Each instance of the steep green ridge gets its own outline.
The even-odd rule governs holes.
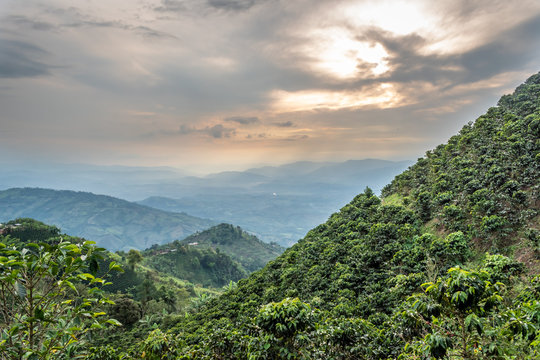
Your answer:
[[[382,201],[368,189],[264,268],[238,283],[238,287],[211,301],[203,311],[188,319],[182,319],[175,329],[188,344],[185,351],[194,351],[200,359],[226,353],[233,358],[243,358],[256,353],[253,347],[266,350],[269,357],[290,353],[292,358],[325,358],[320,349],[326,349],[340,359],[404,357],[441,358],[449,354],[459,358],[498,358],[513,351],[523,358],[536,358],[540,336],[535,329],[540,327],[538,318],[530,314],[540,310],[539,288],[528,286],[528,277],[538,274],[539,233],[540,117],[540,74],[536,74],[476,121],[466,126],[446,144],[431,151],[384,189]],[[316,315],[298,301],[305,302],[318,309]],[[414,300],[405,301],[412,293],[421,293]],[[425,288],[420,285],[433,280],[434,286]],[[452,269],[456,264],[469,270]],[[296,297],[301,300],[282,300]],[[311,321],[310,327],[302,320]],[[515,276],[525,272],[521,279]],[[483,335],[484,328],[491,332]]]
[[[270,261],[282,254],[285,249],[274,242],[269,244],[261,241],[255,236],[243,231],[240,227],[223,223],[206,230],[193,234],[181,241],[184,244],[197,244],[191,246],[218,248],[223,252],[239,263],[249,272],[255,271],[263,267]]]
[[[131,248],[143,249],[155,244],[162,244],[183,238],[197,231],[203,230],[213,225],[212,221],[191,216],[184,213],[171,213],[151,208],[112,197],[83,192],[65,191],[31,188],[15,188],[0,192],[0,222],[20,217],[34,218],[49,224],[53,224],[61,228],[68,233],[89,239],[112,251],[122,249],[127,250]]]

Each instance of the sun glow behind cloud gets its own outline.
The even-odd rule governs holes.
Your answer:
[[[278,90],[272,92],[270,96],[274,99],[273,108],[279,112],[287,112],[306,111],[322,109],[335,110],[347,108],[350,109],[356,109],[366,107],[383,109],[397,107],[403,105],[404,100],[403,96],[398,93],[393,85],[389,83],[382,83],[368,89],[357,91],[337,91],[309,90],[293,92]]]
[[[388,55],[381,44],[372,44],[355,39],[353,34],[344,28],[333,27],[313,30],[309,38],[318,40],[306,46],[305,51],[308,55],[314,59],[314,65],[315,69],[336,77],[340,79],[346,79],[362,77],[369,77],[373,75],[379,75],[389,70],[388,64],[385,59]]]

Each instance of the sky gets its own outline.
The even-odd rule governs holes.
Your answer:
[[[395,160],[416,159],[457,132],[464,124],[475,119],[540,68],[540,0],[363,1],[349,0],[46,0],[0,0],[0,161],[55,162],[137,166],[173,166],[197,172],[238,170],[261,164],[278,164],[302,160],[325,161],[371,158]]]

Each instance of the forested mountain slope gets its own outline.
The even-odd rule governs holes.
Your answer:
[[[141,253],[144,257],[144,264],[161,272],[183,279],[209,287],[220,287],[227,284],[231,281],[237,281],[245,277],[250,273],[261,268],[282,253],[284,249],[276,244],[268,244],[245,232],[239,227],[228,224],[221,224],[194,234],[181,241],[177,241],[159,246],[153,246]]]
[[[209,247],[219,249],[241,264],[244,268],[250,272],[260,269],[270,261],[282,254],[285,249],[274,242],[269,244],[261,241],[255,236],[243,231],[240,227],[223,223],[206,230],[191,235],[180,242],[184,244],[196,244],[195,247]]]
[[[184,213],[172,213],[159,210],[112,197],[84,192],[61,191],[33,188],[14,188],[0,192],[0,222],[22,217],[34,218],[49,224],[55,224],[71,235],[87,238],[112,251],[121,249],[128,250],[132,248],[144,249],[154,244],[162,244],[183,238],[197,231],[201,231],[215,224],[211,221],[191,216]]]
[[[143,264],[162,273],[170,275],[180,279],[184,279],[192,283],[207,287],[221,287],[232,281],[236,282],[249,274],[241,264],[234,260],[227,254],[211,247],[201,247],[184,244],[176,241],[165,245],[153,247],[141,253],[144,257]]]
[[[381,200],[368,189],[262,270],[239,282],[238,287],[211,301],[204,310],[190,318],[181,320],[175,328],[184,344],[183,351],[201,358],[227,354],[233,358],[287,358],[324,358],[347,359],[374,358],[441,358],[451,355],[455,358],[501,358],[512,353],[521,358],[537,359],[540,322],[537,316],[540,312],[538,279],[528,280],[538,273],[539,232],[540,118],[540,74],[536,74],[476,121],[467,125],[455,136],[426,155],[384,189]]]

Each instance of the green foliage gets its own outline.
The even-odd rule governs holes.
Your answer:
[[[124,353],[117,351],[113,346],[107,345],[108,346],[96,347],[90,347],[88,356],[85,358],[88,360],[120,360],[129,359],[128,355]]]
[[[540,106],[538,101],[539,83],[540,75],[536,74],[530,78],[511,95],[501,98],[497,107],[491,109],[474,123],[466,126],[446,144],[438,146],[435,150],[426,153],[426,157],[420,160],[408,170],[396,177],[392,183],[383,189],[383,196],[398,195],[412,198],[414,209],[424,222],[437,218],[445,231],[462,231],[473,237],[482,236],[485,247],[490,245],[493,249],[517,242],[516,238],[512,236],[515,231],[524,225],[538,214],[535,202],[539,189],[540,165],[537,159],[540,149],[537,124],[540,116]]]
[[[450,233],[445,239],[440,238],[436,238],[431,242],[428,253],[432,257],[436,260],[439,267],[444,269],[445,264],[449,266],[462,263],[470,256],[469,240],[462,232]]]
[[[17,219],[10,221],[5,224],[6,234],[25,242],[43,242],[53,238],[60,236],[60,231],[57,227],[48,225],[30,218],[17,218]]]
[[[136,323],[141,318],[142,314],[142,308],[138,303],[131,299],[127,297],[123,296],[115,299],[114,304],[110,306],[109,314],[121,323],[124,327],[129,327]]]
[[[127,255],[127,257],[128,263],[131,269],[134,269],[135,265],[139,263],[143,260],[143,257],[139,251],[134,249],[130,249]]]
[[[473,270],[469,271],[456,267],[448,270],[448,276],[423,285],[425,293],[412,295],[405,304],[400,315],[409,327],[415,328],[420,337],[411,337],[411,341],[405,346],[400,358],[407,359],[417,356],[439,358],[480,359],[505,359],[509,356],[517,356],[521,359],[534,359],[538,354],[534,341],[539,324],[538,311],[540,307],[538,300],[525,302],[509,298],[505,286],[496,280],[497,274]],[[493,269],[493,263],[508,263],[508,259],[497,257],[487,257],[483,267]]]
[[[23,243],[13,240],[10,244],[0,243],[0,321],[2,328],[0,335],[0,349],[4,359],[56,359],[71,358],[80,351],[79,347],[85,336],[92,330],[105,328],[107,323],[118,324],[116,320],[109,320],[102,308],[110,302],[101,288],[106,281],[94,275],[96,260],[102,256],[104,250],[95,247],[92,242],[87,241],[76,244],[64,241],[56,243]],[[111,269],[116,268],[114,264]]]
[[[314,318],[312,310],[310,306],[302,302],[297,298],[293,299],[287,298],[277,303],[272,303],[265,305],[259,310],[259,314],[255,319],[255,323],[263,330],[273,335],[278,338],[290,338],[297,333],[313,327],[314,323]]]
[[[146,340],[141,343],[139,352],[141,359],[160,360],[176,359],[179,354],[178,351],[179,350],[173,335],[164,333],[159,328],[151,332]]]

